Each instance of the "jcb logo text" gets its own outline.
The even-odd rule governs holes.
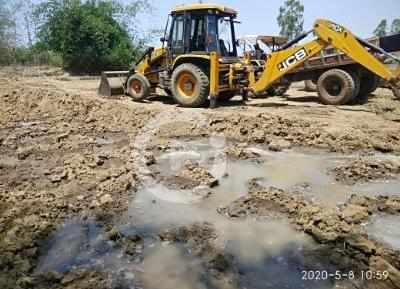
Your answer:
[[[307,52],[305,48],[303,48],[287,58],[287,59],[280,63],[278,66],[279,71],[283,71],[295,65],[299,62],[307,57]]]
[[[337,24],[333,23],[332,22],[330,26],[331,30],[332,30],[339,33],[343,33],[344,32],[344,28],[341,26]]]

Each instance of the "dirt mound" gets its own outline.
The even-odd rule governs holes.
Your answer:
[[[0,288],[30,288],[30,281],[25,277],[32,273],[37,260],[39,243],[60,223],[67,217],[78,214],[85,215],[95,214],[99,211],[106,210],[117,214],[126,208],[130,190],[135,181],[135,175],[129,163],[130,155],[130,134],[135,132],[142,122],[131,117],[132,110],[127,114],[123,104],[117,102],[113,104],[100,99],[96,100],[49,89],[41,89],[27,88],[17,83],[2,90],[0,97],[0,198],[1,202],[0,231],[0,249],[2,253],[0,264],[1,278]],[[149,116],[145,110],[136,111],[137,115]]]
[[[381,244],[369,239],[360,224],[379,210],[398,213],[398,202],[397,198],[384,197],[375,199],[371,198],[353,197],[351,201],[340,210],[324,208],[305,199],[302,195],[298,195],[273,188],[252,192],[250,196],[241,198],[226,207],[221,208],[220,212],[232,218],[257,217],[264,216],[273,210],[285,213],[294,224],[309,234],[319,243],[327,244],[343,267],[342,270],[351,270],[358,271],[390,268],[391,276],[386,282],[378,279],[363,283],[363,288],[377,288],[373,286],[383,286],[381,288],[396,288],[400,281],[400,265],[398,261],[400,256],[400,252],[388,249]],[[351,260],[347,256],[352,256]]]
[[[279,116],[267,113],[259,113],[254,116],[231,114],[220,116],[211,115],[209,124],[211,129],[217,133],[223,134],[227,137],[244,142],[269,144],[271,149],[277,151],[294,146],[304,146],[322,148],[337,152],[349,152],[359,150],[375,150],[385,152],[389,152],[400,151],[400,140],[397,134],[397,128],[388,127],[383,131],[372,130],[367,126],[348,127],[340,129],[337,128],[333,129],[322,124],[298,118]]]
[[[168,187],[176,189],[193,189],[197,187],[202,187],[206,189],[212,188],[218,185],[218,180],[212,176],[208,170],[204,168],[193,162],[187,162],[182,169],[176,174],[172,176],[166,177],[162,177],[161,180],[164,183],[168,185]]]
[[[395,122],[399,106],[385,95],[375,97],[369,105],[353,110],[321,106],[317,104],[295,105],[295,100],[284,104],[268,99],[243,107],[224,107],[214,110],[180,108],[157,101],[150,103],[136,103],[124,97],[106,99],[96,96],[97,79],[65,76],[63,71],[49,69],[28,71],[21,68],[16,70],[0,69],[0,288],[10,289],[49,288],[126,288],[124,283],[113,284],[103,272],[73,270],[64,274],[50,273],[38,276],[35,273],[42,244],[61,223],[75,216],[84,219],[96,216],[106,224],[111,223],[129,209],[129,204],[139,186],[138,169],[132,157],[137,135],[146,132],[148,122],[165,111],[174,116],[187,112],[200,114],[205,120],[205,124],[194,121],[169,122],[161,126],[145,149],[167,151],[172,138],[222,136],[233,143],[240,142],[247,145],[227,148],[226,155],[235,159],[258,159],[258,152],[245,149],[250,143],[267,147],[272,151],[281,151],[293,146],[320,148],[340,152],[349,152],[362,150],[400,153],[399,123]],[[399,200],[395,198],[354,198],[340,211],[329,209],[306,200],[302,195],[291,194],[276,189],[264,190],[255,181],[249,184],[252,193],[221,209],[220,212],[232,218],[287,215],[299,230],[305,231],[321,243],[325,244],[343,270],[355,269],[390,270],[391,283],[383,283],[375,288],[398,288],[399,254],[370,239],[363,233],[361,224],[371,215],[381,212],[396,214],[400,212]],[[214,245],[216,229],[210,224],[195,224],[159,234],[160,241],[178,243],[201,258],[216,288],[233,288],[240,274],[228,255]],[[386,162],[378,164],[362,160],[337,168],[338,178],[353,181],[368,179],[398,172],[399,168]],[[105,229],[111,243],[133,259],[141,257],[144,237],[139,234],[125,235],[114,228]],[[190,163],[178,175],[189,190],[197,186],[214,187],[218,181],[203,167]],[[147,166],[156,165],[154,155],[145,156]],[[166,184],[179,184],[175,178]]]
[[[396,122],[400,122],[400,108],[398,104],[399,100],[392,96],[392,92],[387,89],[379,89],[377,95],[375,95],[367,105],[375,114],[380,115],[386,119]]]
[[[383,180],[387,179],[394,178],[400,173],[400,163],[394,161],[388,160],[379,160],[371,158],[363,157],[338,166],[333,169],[333,173],[337,181],[353,184],[359,182],[367,182],[373,180]]]

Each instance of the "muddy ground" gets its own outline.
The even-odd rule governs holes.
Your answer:
[[[203,278],[187,273],[188,278],[182,283],[168,282],[170,276],[180,275],[174,271],[165,273],[158,263],[159,254],[153,253],[136,275],[116,270],[112,273],[95,266],[40,265],[49,249],[49,242],[62,224],[89,224],[94,221],[104,233],[105,247],[119,252],[127,263],[142,264],[147,239],[143,232],[126,233],[116,225],[121,217],[133,209],[130,205],[143,184],[147,184],[147,179],[160,180],[172,188],[187,189],[200,188],[189,201],[207,198],[224,174],[216,177],[199,163],[185,162],[181,174],[165,176],[157,165],[160,155],[174,146],[174,140],[202,139],[213,137],[217,147],[221,138],[225,158],[258,162],[260,154],[246,149],[252,146],[260,146],[273,153],[298,148],[357,157],[339,164],[329,172],[339,182],[348,184],[398,178],[400,173],[400,102],[394,99],[389,89],[378,89],[366,105],[331,107],[319,105],[316,94],[302,91],[301,85],[295,84],[284,97],[250,100],[245,106],[238,100],[223,104],[217,109],[186,109],[175,106],[168,98],[157,96],[150,102],[136,103],[125,97],[103,98],[96,95],[97,77],[72,77],[57,69],[45,68],[2,68],[0,72],[0,288],[173,288],[177,285],[182,288],[244,288],[241,270],[229,254],[214,242],[218,237],[218,230],[213,222],[197,222],[151,232],[151,238],[162,245],[175,244],[196,257],[200,263],[193,267]],[[214,211],[227,220],[261,218],[268,215],[287,220],[296,232],[304,232],[314,240],[315,247],[303,265],[314,264],[316,256],[329,256],[329,265],[343,272],[389,272],[383,281],[374,274],[369,280],[342,278],[335,283],[338,288],[400,288],[400,251],[366,234],[363,224],[378,214],[400,215],[400,194],[364,196],[355,194],[337,207],[326,206],[304,196],[301,192],[295,194],[279,188],[265,188],[253,179],[248,185],[248,194],[238,197],[229,204],[221,203]],[[167,274],[161,283],[154,282],[154,278],[136,276],[142,271],[156,275]],[[73,243],[76,230],[61,236]],[[177,252],[171,250],[162,260],[176,259]],[[177,269],[181,273],[187,270],[182,264],[174,264]],[[86,250],[78,246],[74,253]],[[376,154],[382,159],[373,159]]]

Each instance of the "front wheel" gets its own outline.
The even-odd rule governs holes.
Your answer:
[[[186,63],[180,65],[173,71],[172,76],[172,81],[171,86],[172,94],[176,102],[181,105],[185,107],[200,107],[204,106],[207,101],[209,94],[209,79],[206,73],[199,67],[193,64]]]
[[[342,105],[347,103],[352,100],[355,94],[356,89],[357,89],[355,81],[352,76],[352,75],[345,71],[340,69],[331,69],[322,74],[318,81],[317,88],[320,100],[323,104],[330,105]]]
[[[133,100],[137,100],[137,101],[145,99],[149,97],[150,93],[150,83],[146,77],[140,74],[135,74],[131,76],[130,76],[127,81],[126,88],[128,94]]]

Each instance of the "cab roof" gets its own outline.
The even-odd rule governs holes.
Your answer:
[[[223,5],[206,3],[197,3],[195,4],[186,4],[178,5],[173,8],[171,12],[174,13],[197,10],[217,10],[218,12],[230,15],[236,16],[238,13],[233,9]]]

